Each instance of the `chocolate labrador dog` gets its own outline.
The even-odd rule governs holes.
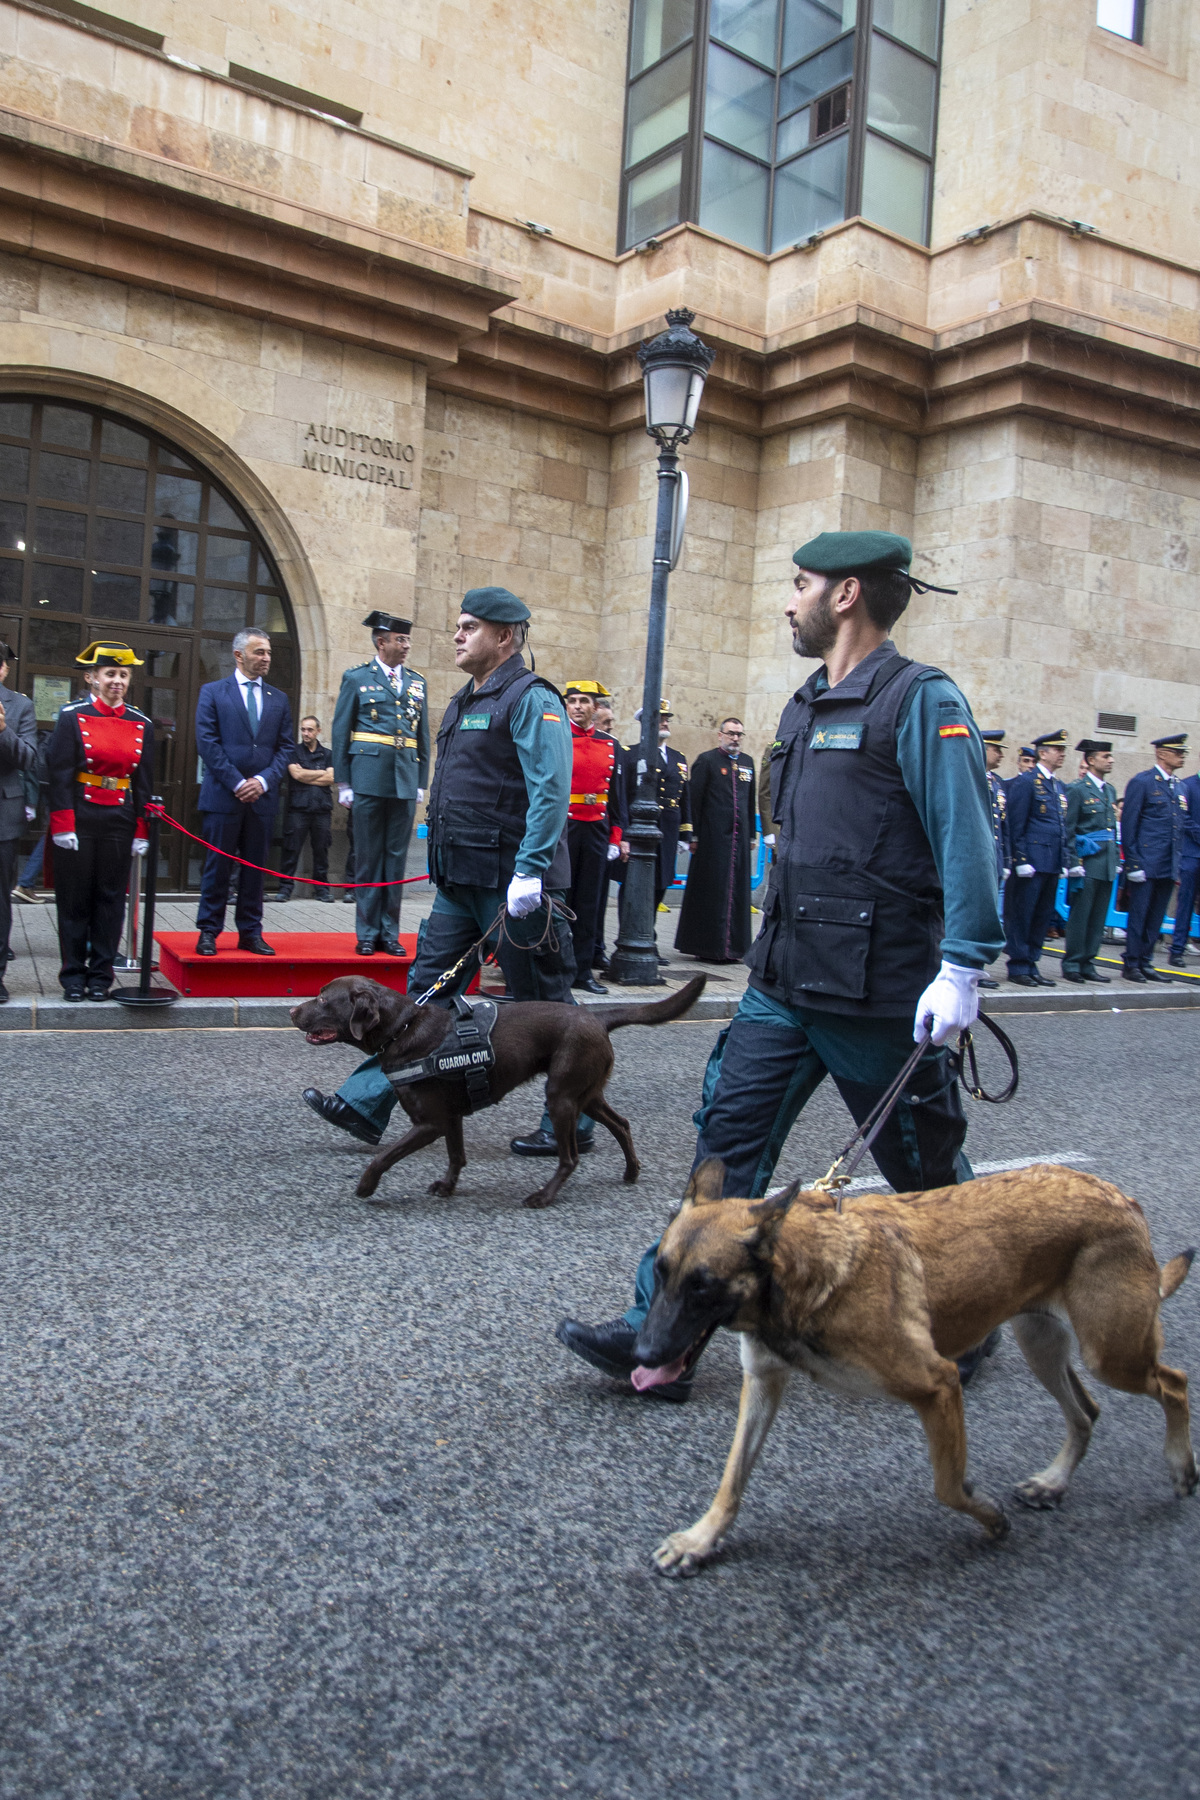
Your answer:
[[[539,1074],[546,1074],[546,1100],[559,1150],[559,1161],[548,1182],[522,1202],[528,1208],[548,1207],[579,1163],[576,1129],[581,1111],[607,1127],[625,1155],[624,1182],[634,1183],[640,1173],[628,1122],[608,1104],[603,1094],[615,1062],[609,1034],[620,1026],[665,1024],[686,1014],[705,987],[703,973],[660,1002],[587,1008],[547,1002],[511,1002],[499,1006],[491,1038],[495,1061],[487,1071],[489,1105]],[[293,1021],[311,1044],[348,1043],[381,1057],[384,1071],[396,1071],[433,1055],[454,1031],[454,1013],[432,1004],[424,1005],[370,980],[355,976],[334,979],[315,998],[290,1009]],[[363,1199],[374,1194],[384,1173],[402,1158],[445,1137],[450,1160],[446,1175],[433,1183],[428,1192],[445,1198],[452,1194],[466,1162],[461,1119],[472,1109],[465,1080],[451,1075],[398,1086],[398,1098],[413,1124],[405,1136],[375,1157],[362,1174],[355,1191]]]

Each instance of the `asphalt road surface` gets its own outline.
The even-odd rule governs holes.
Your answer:
[[[0,1040],[6,1139],[0,1273],[0,1793],[24,1800],[345,1800],[358,1796],[741,1800],[763,1797],[1184,1796],[1199,1793],[1200,1502],[1172,1498],[1155,1404],[1105,1391],[1094,1445],[1060,1514],[1020,1513],[1001,1547],[935,1503],[920,1426],[908,1410],[837,1400],[796,1378],[722,1562],[688,1583],[662,1580],[648,1562],[657,1541],[708,1505],[733,1429],[739,1380],[734,1341],[723,1334],[706,1356],[687,1407],[632,1397],[572,1361],[552,1338],[561,1314],[605,1319],[624,1308],[636,1254],[659,1230],[690,1164],[692,1111],[713,1025],[623,1032],[612,1096],[633,1121],[644,1177],[624,1190],[616,1147],[604,1142],[548,1213],[521,1210],[532,1168],[507,1156],[507,1136],[538,1119],[532,1091],[467,1124],[468,1168],[453,1202],[425,1195],[441,1154],[427,1151],[387,1176],[378,1208],[352,1197],[363,1154],[299,1104],[306,1081],[333,1087],[352,1057],[276,1032],[8,1036]],[[1002,1110],[968,1104],[976,1162],[1058,1156],[1114,1179],[1145,1205],[1160,1260],[1199,1240],[1195,1015],[1135,1013],[1014,1019],[1024,1067],[1019,1102]],[[999,1495],[1057,1451],[1062,1419],[1007,1339],[967,1396],[972,1470]],[[792,1135],[780,1173],[819,1173],[848,1128],[828,1084]],[[1165,1308],[1168,1359],[1200,1375],[1200,1270]]]

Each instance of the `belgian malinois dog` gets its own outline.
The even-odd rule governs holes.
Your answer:
[[[1087,1368],[1110,1387],[1156,1399],[1166,1415],[1165,1455],[1177,1495],[1195,1493],[1199,1476],[1190,1438],[1186,1375],[1163,1363],[1159,1304],[1185,1280],[1194,1252],[1188,1249],[1159,1269],[1141,1207],[1107,1182],[1064,1166],[1042,1165],[917,1194],[854,1196],[839,1215],[833,1196],[795,1186],[760,1202],[721,1197],[725,1167],[715,1157],[699,1165],[658,1249],[655,1296],[634,1348],[643,1365],[633,1379],[641,1387],[679,1379],[720,1326],[740,1333],[744,1376],[736,1432],[719,1490],[700,1521],[666,1538],[653,1559],[663,1573],[693,1574],[721,1549],[794,1367],[844,1395],[902,1400],[915,1409],[926,1432],[938,1500],[975,1518],[993,1540],[1009,1531],[1006,1514],[967,1479],[963,1399],[955,1360],[1007,1319],[1032,1371],[1063,1409],[1068,1437],[1054,1462],[1016,1487],[1016,1498],[1030,1508],[1056,1507],[1085,1452],[1099,1409],[1070,1364],[1070,1325]]]

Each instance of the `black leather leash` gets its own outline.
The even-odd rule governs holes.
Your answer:
[[[814,1191],[836,1192],[836,1211],[841,1214],[844,1189],[849,1183],[902,1096],[904,1088],[922,1059],[931,1041],[930,1034],[925,1032],[901,1070],[868,1116],[847,1141],[824,1176],[812,1184]],[[972,1034],[969,1029],[961,1033],[956,1048],[947,1053],[952,1075],[946,1087],[959,1080],[972,1098],[992,1104],[1004,1104],[1014,1098],[1019,1086],[1019,1068],[1016,1050],[1010,1038],[991,1018],[982,1012],[977,1016],[997,1040],[1005,1052],[1010,1068],[1010,1081],[1000,1095],[987,1094],[980,1082]],[[923,1104],[936,1095],[910,1097],[910,1104]],[[840,1167],[857,1144],[858,1148],[844,1171]],[[964,1071],[969,1066],[969,1078]]]

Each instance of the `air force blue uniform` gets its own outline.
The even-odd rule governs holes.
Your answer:
[[[1175,881],[1180,877],[1184,823],[1188,815],[1184,784],[1157,765],[1132,777],[1125,790],[1121,827],[1127,889],[1127,930],[1124,963],[1125,971],[1149,969]],[[1144,872],[1146,880],[1132,883],[1127,877],[1138,870]]]
[[[1057,777],[1047,774],[1040,765],[1009,782],[1006,790],[1012,873],[1005,889],[1005,922],[1008,975],[1036,977],[1045,937],[1053,917],[1057,883],[1067,865],[1066,788]],[[1031,865],[1035,873],[1022,877],[1016,872],[1021,865]]]

